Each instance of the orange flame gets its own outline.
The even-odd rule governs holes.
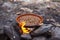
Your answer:
[[[30,32],[29,29],[24,27],[26,24],[26,22],[21,22],[19,25],[21,28],[23,32],[23,34],[29,33]]]

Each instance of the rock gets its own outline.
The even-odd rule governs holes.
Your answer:
[[[20,0],[26,2],[29,4],[34,3],[41,3],[46,2],[50,2],[50,0]]]
[[[15,13],[18,15],[22,13],[20,12]]]
[[[52,31],[52,37],[60,39],[60,28],[58,27],[54,27],[56,28],[52,28],[51,33]]]
[[[10,3],[12,2],[4,2],[2,6],[3,7],[5,11],[10,12],[14,10],[12,9],[14,9],[18,6],[15,4]]]
[[[60,38],[56,38],[54,37],[50,39],[48,40],[60,40]]]
[[[42,34],[50,30],[51,30],[52,25],[50,24],[47,25],[46,23],[45,25],[43,24],[42,26],[32,32],[31,31],[31,35],[33,35],[33,36]]]
[[[22,34],[21,37],[27,39],[31,39],[31,38],[30,34]]]
[[[44,37],[36,37],[31,40],[46,40],[46,38]]]
[[[0,25],[1,26],[0,29],[0,34],[4,34],[4,29],[3,25]]]
[[[6,7],[12,8],[13,7],[12,3],[8,2],[6,2],[1,6],[3,7],[8,6]]]
[[[56,27],[60,27],[60,23],[56,23],[58,22],[54,23],[53,23]]]
[[[28,12],[32,12],[34,11],[28,8],[21,8],[21,10]]]

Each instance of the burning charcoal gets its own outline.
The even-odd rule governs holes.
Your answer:
[[[22,34],[21,37],[25,39],[31,39],[31,38],[30,34]]]

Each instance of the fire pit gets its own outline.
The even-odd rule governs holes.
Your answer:
[[[19,26],[22,30],[23,31],[23,34],[30,33],[32,31],[29,29],[33,27],[37,27],[37,26],[40,26],[41,23],[43,22],[43,19],[42,16],[36,14],[32,14],[30,13],[30,14],[22,14],[22,15],[20,15],[16,18],[16,20],[18,22]],[[31,27],[29,28],[29,27]]]

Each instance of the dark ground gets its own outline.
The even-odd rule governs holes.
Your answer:
[[[48,25],[48,24],[52,24],[54,27],[53,27],[51,32],[52,32],[52,35],[54,35],[52,37],[51,40],[60,40],[60,3],[57,3],[58,2],[42,3],[42,4],[30,4],[30,5],[22,5],[19,3],[2,2],[2,3],[0,3],[0,26],[2,28],[3,27],[11,26],[12,23],[15,22],[17,16],[23,13],[29,13],[32,12],[32,13],[38,14],[40,15],[43,16],[44,19],[44,24],[47,24]],[[45,39],[42,39],[42,40],[45,40]],[[55,39],[55,38],[57,38]],[[27,9],[26,8],[27,8]],[[58,39],[57,39],[58,38]],[[1,39],[0,39],[1,40]]]

